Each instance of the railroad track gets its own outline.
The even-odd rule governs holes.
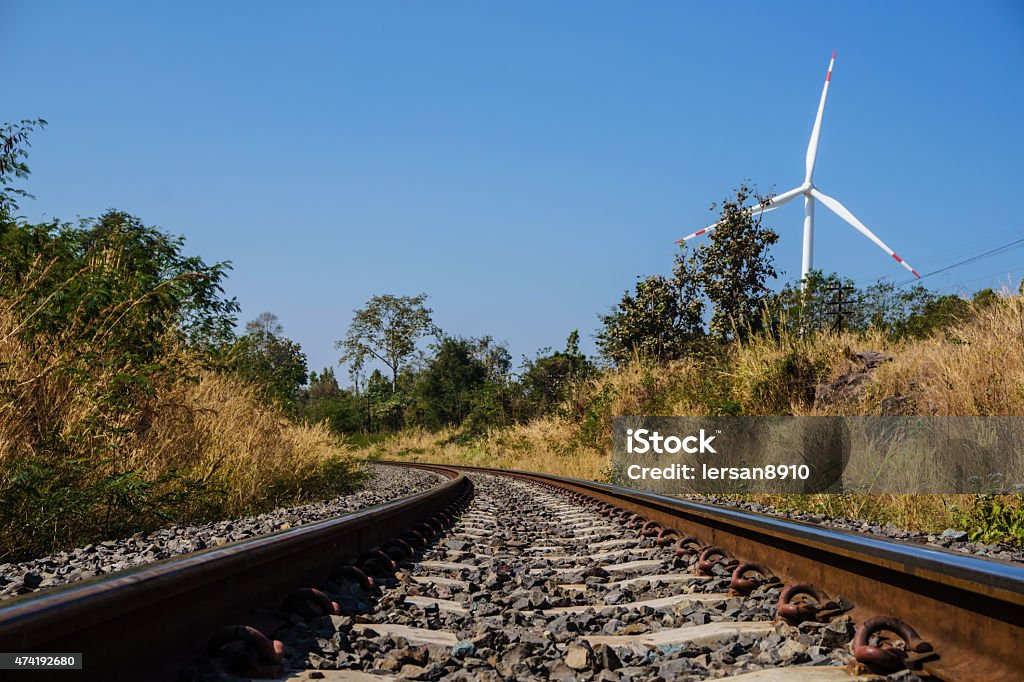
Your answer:
[[[896,679],[1024,680],[1024,567],[887,541],[582,481],[519,472],[422,466],[446,475],[449,481],[431,491],[342,517],[68,586],[0,605],[0,651],[83,652],[84,670],[38,673],[37,679],[230,679],[229,672],[278,679],[635,679],[695,679],[748,675],[743,680],[846,680],[893,673]],[[21,671],[12,679],[34,679]]]

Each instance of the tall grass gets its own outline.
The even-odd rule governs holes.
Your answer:
[[[610,369],[575,389],[557,414],[465,441],[453,433],[405,432],[356,452],[363,455],[525,469],[602,480],[610,475],[612,418],[621,415],[837,415],[880,415],[883,398],[901,396],[915,413],[947,416],[1024,415],[1024,298],[1007,294],[991,305],[973,307],[962,321],[925,340],[893,339],[878,331],[864,333],[764,334],[693,357],[658,365],[639,358],[621,369]],[[976,539],[1024,542],[1024,513],[1019,496],[1002,500],[964,495],[802,495],[798,496],[758,496],[758,501],[782,508],[890,523],[913,530],[934,531],[953,526],[967,528]],[[842,400],[828,404],[815,404],[815,386],[858,369],[857,352],[879,351],[893,358],[868,375],[861,387]]]
[[[314,496],[330,482],[323,478],[348,465],[343,448],[325,425],[298,425],[287,419],[276,409],[262,404],[255,389],[226,376],[200,370],[197,380],[177,381],[157,398],[153,420],[126,455],[128,468],[154,478],[168,471],[187,471],[192,478],[213,486],[221,492],[218,501],[225,513],[234,514],[250,509],[255,501],[274,501]]]
[[[19,283],[6,282],[8,295],[0,296],[0,561],[19,560],[58,549],[144,531],[162,525],[247,513],[279,504],[322,496],[351,486],[355,479],[353,461],[324,426],[297,426],[258,400],[254,389],[208,368],[172,332],[159,341],[160,353],[141,359],[118,336],[119,327],[139,300],[116,303],[87,316],[82,310],[93,291],[76,310],[45,324],[36,324],[51,303],[67,292],[59,287],[45,294],[33,285],[45,277],[47,266],[41,262]],[[94,272],[91,264],[73,275],[82,287]]]
[[[1005,296],[992,305],[976,307],[970,320],[931,338],[904,346],[893,363],[881,367],[868,395],[868,405],[886,395],[907,395],[915,402],[917,413],[943,415],[1024,415],[1024,296]]]

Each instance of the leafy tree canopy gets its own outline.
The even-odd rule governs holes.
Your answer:
[[[228,363],[230,368],[241,377],[258,387],[269,400],[276,402],[290,412],[295,412],[299,404],[301,387],[307,383],[307,368],[306,357],[299,344],[283,336],[283,328],[275,314],[263,313],[245,326],[247,333],[237,339],[228,352]]]
[[[713,314],[709,325],[712,332],[722,338],[745,335],[762,329],[766,303],[772,295],[767,282],[777,276],[769,250],[778,240],[778,235],[762,223],[762,214],[755,215],[745,207],[753,201],[760,204],[767,201],[772,197],[760,195],[753,189],[744,184],[735,190],[735,197],[724,201],[721,206],[718,224],[708,240],[697,247],[693,260],[697,265],[696,278],[713,307]]]
[[[476,355],[477,345],[473,340],[461,338],[445,338],[438,345],[436,352],[422,372],[417,376],[415,392],[417,417],[422,425],[433,428],[460,424],[469,414],[473,407],[475,395],[488,380],[488,366]]]
[[[14,124],[8,123],[0,127],[0,220],[7,219],[19,207],[17,202],[19,198],[33,198],[27,192],[10,184],[15,180],[28,177],[30,171],[25,160],[28,154],[29,134],[36,128],[44,128],[47,122],[41,119],[23,120]]]
[[[603,326],[597,336],[597,342],[602,354],[616,365],[623,365],[637,357],[660,361],[675,359],[683,355],[692,342],[704,336],[703,325],[704,301],[700,291],[695,255],[686,260],[682,254],[676,256],[672,278],[660,275],[650,276],[637,282],[634,293],[625,292],[617,307],[601,318]]]
[[[549,348],[542,350],[534,360],[524,359],[523,370],[520,379],[529,415],[548,413],[563,401],[574,384],[590,377],[595,371],[594,366],[579,349],[579,330],[573,330],[567,339],[565,350],[552,353]]]
[[[224,297],[223,283],[231,266],[227,262],[207,264],[200,257],[183,255],[184,239],[165,233],[124,212],[110,210],[97,220],[83,221],[79,226],[55,222],[34,225],[11,222],[0,236],[0,295],[16,300],[25,333],[56,333],[74,324],[81,332],[80,336],[111,343],[146,363],[164,351],[169,338],[177,337],[199,347],[215,347],[232,338],[238,305],[235,299]]]
[[[432,311],[425,306],[426,294],[411,296],[397,296],[386,294],[372,297],[363,308],[356,310],[345,338],[336,342],[336,347],[343,351],[341,362],[360,368],[364,366],[367,359],[375,358],[388,367],[392,375],[392,391],[397,390],[399,372],[405,362],[415,353],[417,342],[426,335],[439,335],[440,331],[431,318]]]
[[[674,359],[686,354],[704,335],[704,311],[707,304],[711,305],[710,332],[722,339],[742,336],[762,329],[766,305],[773,295],[767,283],[777,275],[769,249],[778,239],[777,235],[745,206],[753,200],[763,202],[769,200],[745,184],[736,189],[735,196],[722,202],[718,222],[709,239],[691,250],[685,243],[675,259],[672,276],[655,275],[639,280],[633,293],[625,292],[618,306],[602,317],[603,327],[596,336],[601,353],[616,365],[623,365],[638,356],[659,362]]]
[[[977,292],[972,301],[953,294],[939,294],[920,285],[904,289],[888,282],[878,282],[863,288],[855,286],[853,281],[833,273],[825,276],[821,271],[811,271],[806,278],[804,288],[798,283],[787,283],[775,296],[770,306],[773,327],[809,333],[838,327],[839,297],[842,301],[842,328],[850,331],[881,330],[898,337],[923,338],[935,332],[967,319],[975,309],[990,304],[999,296],[990,289]]]

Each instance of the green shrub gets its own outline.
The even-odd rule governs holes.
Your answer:
[[[966,509],[954,508],[954,519],[958,528],[967,532],[971,541],[987,543],[999,543],[1019,546],[1024,544],[1024,505],[1019,496],[980,495],[973,497],[973,504]]]

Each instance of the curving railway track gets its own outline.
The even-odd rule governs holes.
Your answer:
[[[577,480],[520,472],[420,465],[448,476],[447,482],[430,491],[348,515],[16,599],[0,604],[0,652],[83,652],[82,671],[4,672],[13,679],[181,680],[186,679],[556,679],[631,680],[733,678],[750,681],[875,679],[1024,680],[1024,567]]]

